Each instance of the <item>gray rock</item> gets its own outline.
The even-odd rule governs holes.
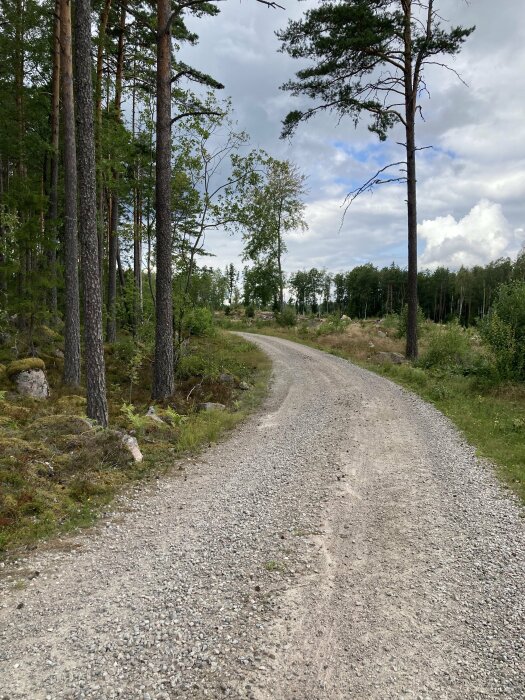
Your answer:
[[[250,386],[247,382],[243,381],[242,380],[239,384],[239,389],[245,391],[251,390],[249,389],[251,388]]]
[[[199,411],[211,411],[215,410],[219,411],[223,411],[227,408],[224,404],[216,402],[206,402],[198,404]]]
[[[235,380],[233,376],[227,373],[221,373],[219,377],[219,381],[222,383],[231,385],[235,383]]]
[[[165,423],[156,412],[154,406],[150,406],[148,410],[145,415],[152,420],[160,424],[165,424]]]
[[[39,369],[32,369],[15,374],[14,380],[18,393],[22,395],[38,399],[47,399],[49,396],[49,387],[46,376],[43,370]]]
[[[405,358],[402,354],[395,352],[379,352],[375,354],[376,360],[382,363],[385,362],[390,362],[393,364],[402,364],[405,362]]]
[[[136,438],[126,434],[121,436],[121,441],[124,446],[130,453],[136,463],[141,463],[143,460],[143,456],[141,452]]]

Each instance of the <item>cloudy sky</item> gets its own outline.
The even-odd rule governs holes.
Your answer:
[[[419,266],[423,268],[483,264],[503,256],[514,257],[525,244],[525,5],[522,0],[439,0],[440,15],[451,23],[477,27],[458,56],[449,62],[468,85],[461,83],[452,72],[431,67],[426,73],[430,97],[422,100],[424,121],[417,122],[418,145],[434,147],[419,153],[418,175]],[[252,146],[263,148],[275,157],[293,160],[308,177],[307,210],[308,231],[289,235],[285,269],[289,271],[316,266],[337,273],[368,261],[380,266],[394,262],[406,266],[406,211],[404,185],[386,185],[358,199],[350,208],[340,231],[343,199],[349,188],[367,180],[386,162],[405,159],[396,141],[404,140],[400,131],[383,144],[362,125],[356,130],[349,119],[338,124],[336,115],[322,115],[300,126],[291,141],[279,140],[281,121],[289,110],[300,107],[299,100],[278,89],[299,67],[296,61],[281,53],[275,31],[285,26],[289,17],[298,18],[315,0],[279,0],[286,10],[271,10],[251,0],[226,0],[218,17],[192,20],[190,24],[200,37],[199,46],[183,49],[184,60],[214,76],[225,85],[224,96],[231,96],[237,125],[250,134]],[[208,237],[208,248],[218,256],[212,264],[222,266],[231,261],[240,265],[241,245],[237,238],[218,232]]]

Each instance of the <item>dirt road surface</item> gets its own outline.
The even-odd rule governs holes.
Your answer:
[[[184,464],[186,468],[123,497],[96,529],[42,548],[0,570],[0,698],[96,699],[251,698],[258,700],[317,700],[409,698],[442,699],[525,698],[525,522],[518,507],[444,417],[424,402],[391,383],[335,357],[276,338],[253,337],[274,361],[272,389],[262,409],[225,441]]]

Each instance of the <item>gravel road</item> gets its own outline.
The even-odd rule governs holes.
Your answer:
[[[262,409],[227,439],[173,473],[123,498],[98,527],[75,538],[51,544],[0,570],[0,698],[107,699],[235,698],[316,700],[410,698],[525,698],[525,523],[517,506],[443,416],[412,394],[343,360],[280,339],[250,336],[274,361],[272,390]]]

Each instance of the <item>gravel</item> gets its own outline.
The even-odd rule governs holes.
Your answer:
[[[235,698],[317,700],[339,698],[525,698],[525,530],[518,503],[496,482],[489,464],[479,461],[445,417],[412,394],[343,360],[280,339],[249,336],[271,355],[274,365],[273,387],[265,405],[228,439],[164,477],[121,498],[98,527],[77,536],[53,542],[0,569],[0,699],[108,699]]]

